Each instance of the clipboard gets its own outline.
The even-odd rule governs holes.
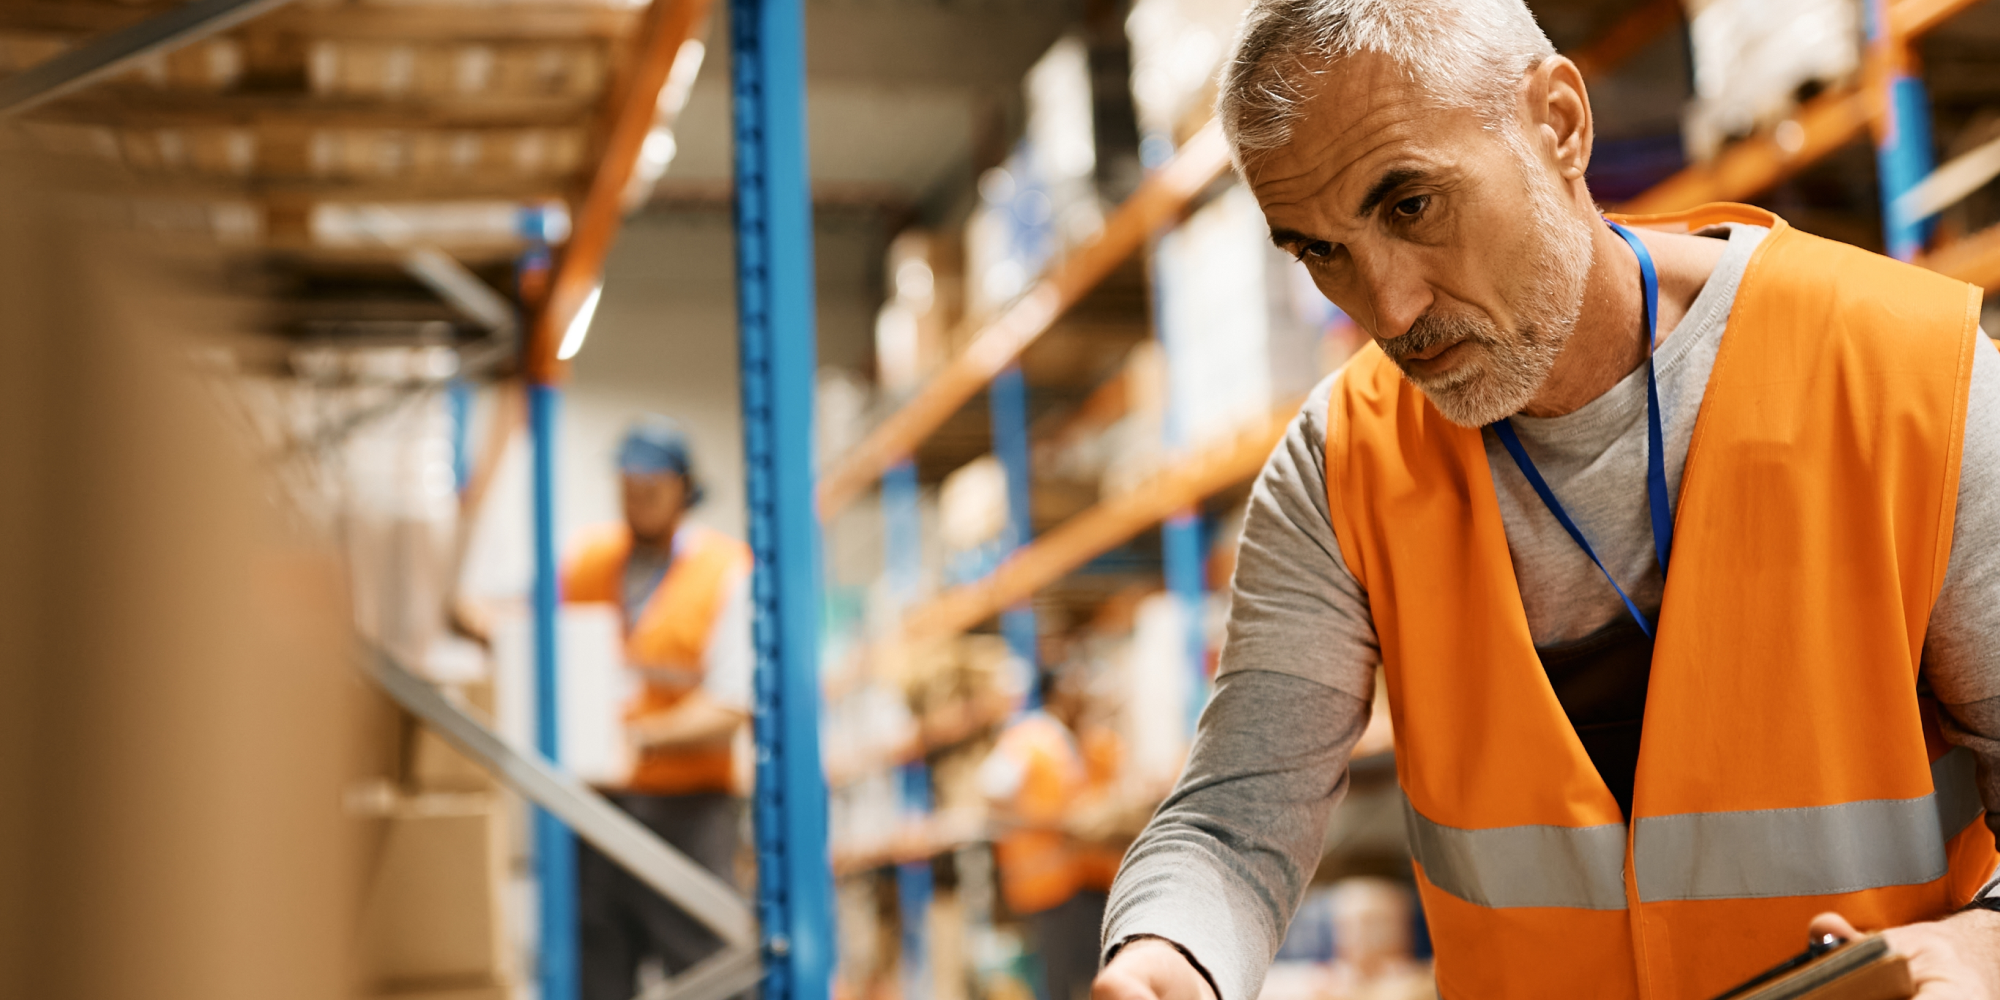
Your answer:
[[[1907,1000],[1916,993],[1905,958],[1891,951],[1887,941],[1878,934],[1871,934],[1843,943],[1813,944],[1808,950],[1720,996],[1714,1000]]]

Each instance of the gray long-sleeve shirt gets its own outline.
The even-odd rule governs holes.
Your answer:
[[[1104,941],[1113,948],[1139,935],[1160,936],[1180,946],[1209,974],[1224,1000],[1253,1000],[1317,863],[1329,814],[1347,788],[1347,760],[1368,719],[1380,657],[1366,593],[1343,564],[1327,509],[1324,426],[1332,378],[1314,391],[1255,483],[1239,551],[1229,624],[1217,684],[1180,781],[1126,857],[1108,905]],[[1990,541],[2000,537],[2000,353],[1982,343],[1973,367],[1953,544],[1923,650],[1922,674],[1948,713],[1946,738],[1975,752],[1989,821],[2000,816],[2000,548]],[[1554,418],[1511,418],[1516,431],[1548,483],[1635,604],[1657,616],[1663,590],[1645,499],[1645,371],[1642,367],[1582,409]],[[1540,501],[1490,431],[1485,441],[1509,549],[1533,639],[1538,646],[1583,637],[1628,612],[1604,579]],[[1750,252],[1769,232],[1761,227],[1731,225],[1725,253],[1685,317],[1661,344],[1656,356],[1670,494],[1677,496],[1693,425]]]

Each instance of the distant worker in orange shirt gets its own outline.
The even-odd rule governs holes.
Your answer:
[[[733,744],[750,714],[753,653],[748,583],[753,558],[746,544],[717,532],[683,523],[683,515],[702,495],[685,432],[669,418],[649,414],[631,425],[617,454],[625,523],[598,529],[576,550],[563,576],[565,601],[613,603],[621,611],[627,666],[638,672],[641,688],[625,712],[625,727],[637,761],[622,787],[606,791],[612,802],[733,886],[734,857],[741,842],[742,808]],[[629,1000],[638,991],[638,970],[648,961],[659,961],[671,975],[718,951],[722,943],[710,931],[585,843],[579,845],[582,1000]]]
[[[1038,681],[1043,706],[1023,713],[1007,726],[979,772],[981,790],[993,805],[998,833],[995,848],[1002,897],[1009,911],[1028,923],[1032,949],[1041,961],[1047,985],[1045,1000],[1080,1000],[1087,995],[1098,964],[1096,945],[1107,896],[1101,888],[1086,888],[1088,862],[1066,829],[1069,812],[1088,784],[1088,770],[1071,729],[1081,707],[1076,694],[1045,671]]]

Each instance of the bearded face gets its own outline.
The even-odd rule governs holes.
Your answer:
[[[1527,200],[1530,256],[1520,263],[1520,280],[1511,297],[1517,321],[1505,329],[1478,311],[1435,308],[1422,314],[1405,334],[1377,343],[1450,422],[1465,426],[1483,426],[1522,410],[1545,383],[1561,350],[1573,333],[1582,309],[1585,281],[1593,258],[1589,227],[1569,213],[1562,192],[1544,171],[1537,169],[1523,141],[1510,142],[1517,155]],[[1410,359],[1435,357],[1456,347],[1463,356],[1455,366],[1436,374],[1410,363]]]
[[[1572,64],[1550,59],[1493,102],[1447,100],[1419,85],[1407,68],[1378,53],[1360,52],[1320,68],[1283,144],[1245,156],[1243,171],[1270,225],[1272,240],[1302,262],[1320,290],[1366,331],[1448,420],[1466,426],[1485,425],[1527,408],[1545,387],[1578,323],[1601,225],[1579,176],[1588,156],[1588,109]]]

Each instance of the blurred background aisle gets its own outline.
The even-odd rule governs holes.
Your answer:
[[[21,997],[374,997],[401,1000],[570,999],[575,955],[551,956],[550,898],[579,890],[538,861],[530,810],[518,793],[345,666],[348,623],[518,747],[532,747],[560,719],[556,759],[589,785],[684,816],[694,795],[730,806],[712,868],[749,893],[759,878],[749,819],[752,631],[748,554],[695,583],[696,538],[727,554],[750,535],[739,334],[730,9],[704,0],[304,0],[239,5],[241,17],[52,90],[37,73],[183,7],[144,0],[0,0],[0,125],[9,311],[5,434],[0,573],[13,643],[0,692],[9,800],[0,901],[0,981],[35,985]],[[1210,119],[1215,73],[1244,4],[1236,0],[805,0],[804,83],[817,338],[814,448],[822,536],[818,673],[837,942],[833,992],[846,1000],[1081,1000],[1103,899],[1122,852],[1177,776],[1216,663],[1249,483],[1308,390],[1365,339],[1269,239]],[[1589,185],[1607,209],[1642,213],[1743,200],[1796,225],[2000,291],[2000,3],[1981,0],[1537,0],[1528,5],[1587,78],[1599,128]],[[1431,997],[1385,710],[1364,739],[1312,889],[1265,989],[1266,1000]],[[552,648],[538,660],[535,427],[551,455],[549,535],[570,572]],[[663,998],[690,958],[638,931],[618,992]],[[636,459],[629,430],[654,413],[677,428]],[[609,537],[602,587],[577,584],[579,560]],[[167,635],[158,645],[94,635],[106,620]],[[635,489],[680,489],[649,528]],[[699,700],[719,713],[699,736],[671,736]],[[586,885],[582,963],[603,957]],[[654,614],[682,645],[638,637]]]

